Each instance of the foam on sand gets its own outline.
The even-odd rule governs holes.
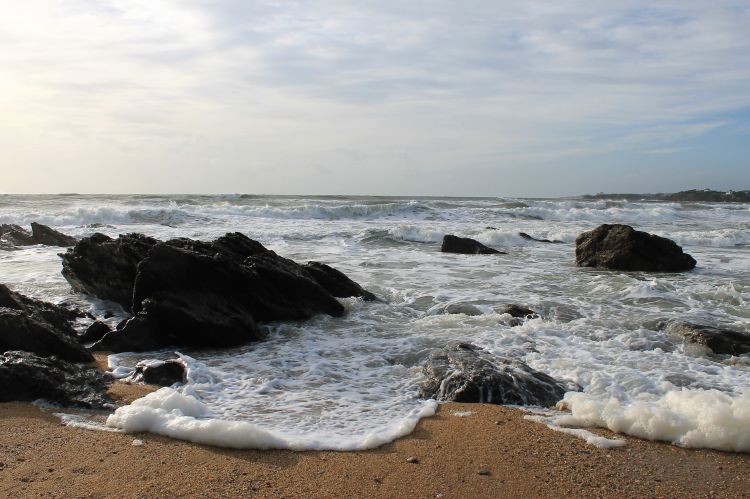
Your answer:
[[[614,397],[606,399],[583,393],[570,392],[565,395],[564,404],[571,410],[571,414],[553,418],[557,424],[563,426],[583,426],[608,428],[613,431],[651,440],[664,440],[684,447],[707,448],[738,452],[750,452],[750,391],[744,391],[736,396],[716,390],[683,389],[670,391],[663,395],[642,395],[630,401],[621,401]]]
[[[130,432],[150,432],[203,444],[235,448],[308,450],[362,450],[374,448],[411,433],[420,419],[434,414],[437,407],[436,401],[428,401],[420,408],[414,410],[401,420],[363,435],[346,436],[333,434],[297,435],[271,432],[247,421],[233,421],[210,418],[208,408],[195,398],[170,388],[163,388],[119,409],[107,419],[106,426]]]

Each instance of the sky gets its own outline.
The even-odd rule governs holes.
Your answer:
[[[672,192],[689,188],[750,189],[750,1],[704,0],[591,2],[404,0],[351,1],[155,0],[0,0],[0,193],[225,193],[504,196],[562,196],[600,192]]]

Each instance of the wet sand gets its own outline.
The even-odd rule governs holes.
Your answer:
[[[58,496],[69,497],[215,497],[689,497],[750,497],[750,455],[688,449],[626,437],[627,447],[604,450],[587,445],[584,441],[524,419],[521,410],[490,405],[443,404],[435,417],[422,420],[413,434],[377,449],[361,452],[238,451],[199,445],[150,434],[131,435],[64,427],[50,412],[25,403],[0,403],[0,497]],[[136,396],[143,387],[117,387],[125,392],[124,398]],[[466,417],[452,414],[462,411],[474,412]],[[132,445],[135,438],[144,441],[142,446]]]

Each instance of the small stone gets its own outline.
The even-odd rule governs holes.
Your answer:
[[[134,439],[132,442],[132,446],[143,446],[144,444],[144,442],[142,440],[138,439]]]
[[[499,425],[498,426],[506,424],[505,423],[505,421],[500,420],[496,420],[495,423],[495,425]]]
[[[419,458],[415,456],[411,456],[406,459],[407,462],[413,464],[418,464],[419,462]]]
[[[491,472],[489,470],[485,469],[480,469],[478,472],[478,474],[483,476],[487,476],[491,475]]]

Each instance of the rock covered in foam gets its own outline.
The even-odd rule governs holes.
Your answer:
[[[21,350],[35,353],[42,356],[55,355],[65,360],[75,362],[90,362],[94,357],[78,342],[76,333],[71,324],[80,314],[52,304],[32,299],[12,291],[4,285],[0,285],[0,350],[4,352],[11,350]]]
[[[750,353],[750,333],[736,331],[724,329],[703,325],[671,320],[659,325],[668,334],[674,337],[679,338],[687,343],[700,345],[707,348],[714,354],[739,356]]]
[[[0,225],[0,241],[4,241],[6,246],[25,246],[41,244],[42,245],[68,247],[75,245],[77,241],[74,237],[64,234],[45,225],[33,222],[31,224],[31,232],[15,224],[4,224]]]
[[[696,261],[672,240],[644,232],[634,230],[631,226],[617,224],[613,225],[604,224],[591,231],[583,233],[576,238],[576,265],[583,267],[592,267],[630,271],[680,271],[689,270],[695,267]]]
[[[256,326],[257,322],[307,319],[319,313],[342,316],[345,308],[335,297],[360,296],[368,300],[375,297],[345,275],[326,265],[314,263],[304,266],[280,256],[240,233],[229,233],[212,242],[206,242],[183,238],[162,242],[136,234],[121,236],[116,240],[100,234],[87,238],[63,255],[63,274],[76,289],[119,302],[136,315],[123,326],[105,336],[91,348],[116,352],[150,350],[170,345],[202,347],[228,347],[263,338]]]
[[[491,355],[486,351],[472,344],[456,342],[432,353],[423,369],[427,379],[421,387],[422,396],[435,398],[440,401],[551,406],[558,402],[566,392],[565,385],[551,377],[532,368],[520,361]]]
[[[466,254],[504,254],[504,253],[489,247],[471,238],[464,238],[449,234],[444,236],[440,252]]]
[[[111,381],[109,376],[92,367],[71,363],[56,357],[42,357],[33,353],[18,351],[8,351],[0,356],[0,401],[32,401],[40,399],[65,406],[74,406],[90,408],[104,408],[112,405],[112,401],[106,393],[106,387]]]

